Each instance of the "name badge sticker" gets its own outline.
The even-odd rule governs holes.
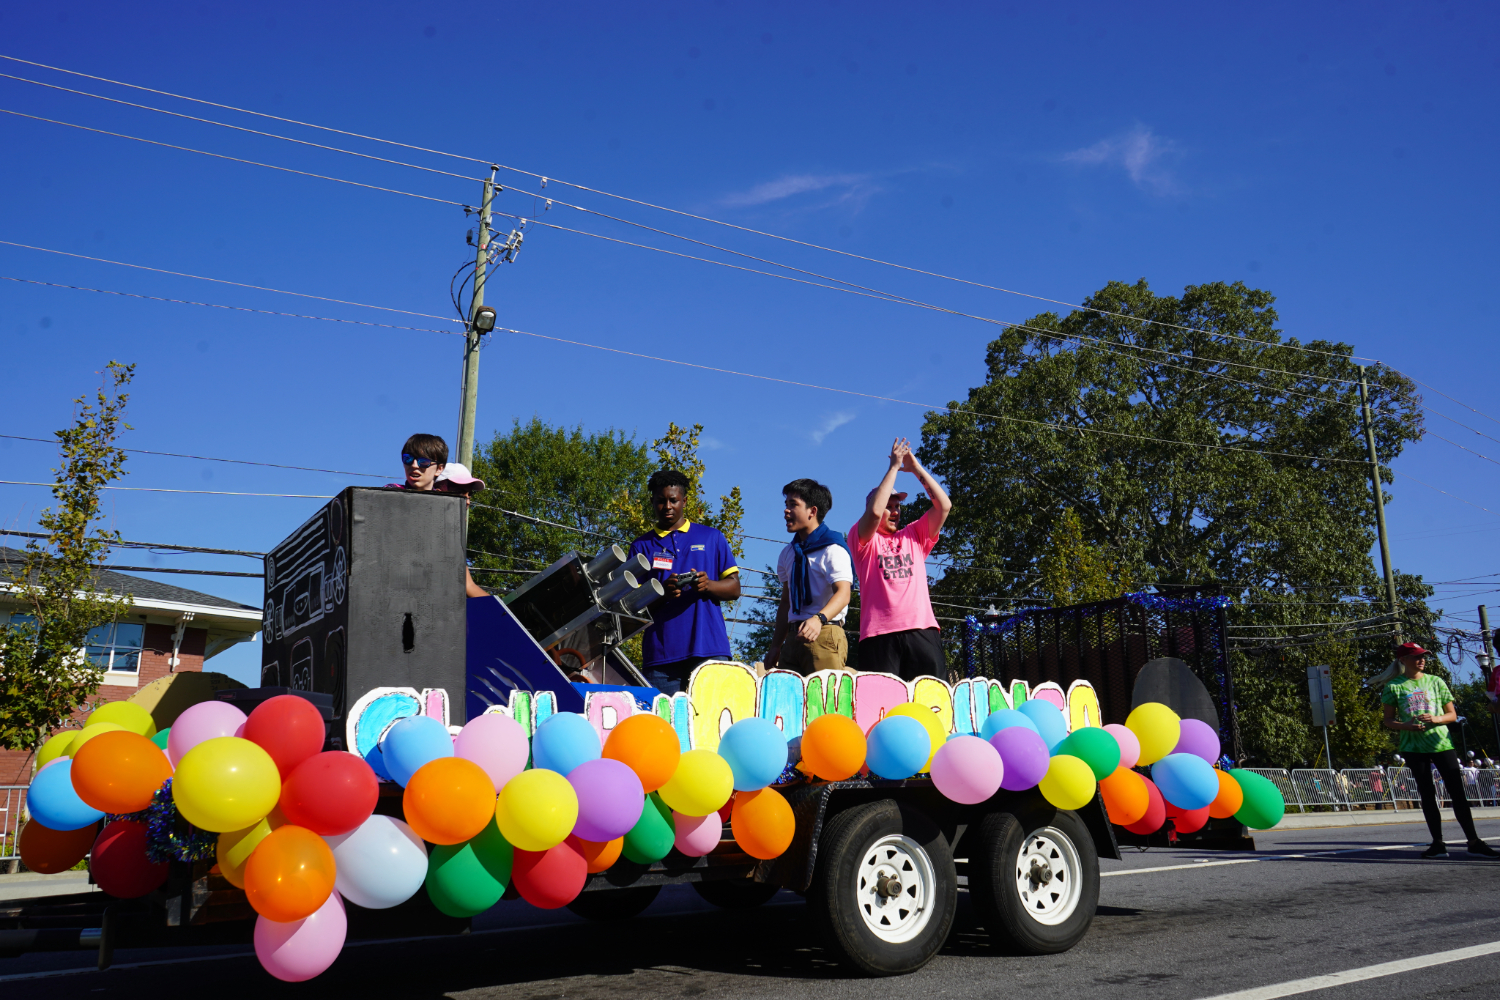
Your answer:
[[[669,571],[672,569],[674,560],[671,554],[666,552],[659,552],[654,555],[652,565],[653,570],[665,570]]]

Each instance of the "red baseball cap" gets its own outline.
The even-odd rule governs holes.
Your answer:
[[[1397,647],[1395,652],[1396,658],[1401,658],[1409,656],[1422,656],[1431,655],[1430,651],[1423,648],[1416,642],[1409,641],[1402,644]]]

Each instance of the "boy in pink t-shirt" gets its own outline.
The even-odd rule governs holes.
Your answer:
[[[866,511],[846,537],[860,588],[860,615],[859,666],[861,670],[894,673],[909,681],[923,675],[945,678],[947,671],[928,591],[925,559],[935,545],[952,504],[945,491],[916,459],[906,439],[897,439],[892,447],[888,469],[880,484],[868,494]],[[893,490],[898,471],[915,473],[933,505],[921,518],[898,530],[901,503],[909,494]]]

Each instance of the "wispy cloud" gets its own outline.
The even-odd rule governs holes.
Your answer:
[[[1157,136],[1147,126],[1137,125],[1122,135],[1101,140],[1093,145],[1064,154],[1061,159],[1065,162],[1088,166],[1119,166],[1137,186],[1156,194],[1169,194],[1176,190],[1178,184],[1165,163],[1178,155],[1178,147],[1172,140]]]
[[[730,207],[756,207],[808,194],[830,194],[834,197],[819,207],[850,202],[862,204],[881,189],[869,174],[794,174],[759,184],[746,191],[731,194],[721,199],[720,204]]]
[[[851,411],[840,411],[827,416],[819,427],[808,433],[815,445],[821,445],[826,437],[840,427],[851,422],[856,418],[857,414]]]

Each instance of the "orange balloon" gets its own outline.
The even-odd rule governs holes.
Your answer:
[[[444,757],[430,761],[415,772],[405,788],[403,806],[406,822],[424,840],[437,845],[453,845],[466,842],[481,833],[495,816],[497,797],[493,781],[485,770],[475,763],[464,758]]]
[[[619,857],[623,848],[624,838],[622,837],[606,842],[596,842],[584,841],[571,834],[565,841],[584,857],[588,873],[600,873],[611,867]]]
[[[1219,793],[1208,808],[1210,817],[1218,819],[1230,818],[1242,807],[1244,800],[1243,790],[1236,779],[1228,773],[1216,768],[1215,772],[1219,781]]]
[[[334,887],[336,871],[332,850],[322,838],[303,827],[287,825],[275,830],[261,840],[244,866],[244,889],[250,905],[269,920],[284,923],[302,919],[316,912],[328,899]]]
[[[160,748],[147,738],[132,732],[121,730],[103,733],[84,743],[75,756],[71,771],[72,784],[79,797],[88,805],[105,813],[124,814],[141,811],[150,806],[155,793],[172,774],[170,762]]]
[[[1097,783],[1103,798],[1110,821],[1115,825],[1126,826],[1139,822],[1147,813],[1150,803],[1149,791],[1140,775],[1122,766]]]
[[[664,785],[674,775],[681,752],[679,737],[669,722],[654,714],[642,713],[625,718],[608,734],[601,756],[619,761],[630,767],[641,780],[644,791],[649,794]]]
[[[33,819],[22,826],[18,846],[21,859],[29,871],[45,874],[53,874],[70,870],[88,854],[98,832],[98,824],[91,824],[81,829],[72,831],[53,831]]]
[[[755,791],[734,793],[731,827],[734,840],[745,853],[758,859],[767,860],[780,856],[791,845],[795,832],[795,819],[792,809],[784,797],[774,788],[767,787]]]
[[[808,725],[802,736],[802,762],[811,773],[820,778],[837,781],[847,779],[859,771],[864,764],[866,752],[866,737],[855,722],[846,716],[830,713],[817,717]]]

